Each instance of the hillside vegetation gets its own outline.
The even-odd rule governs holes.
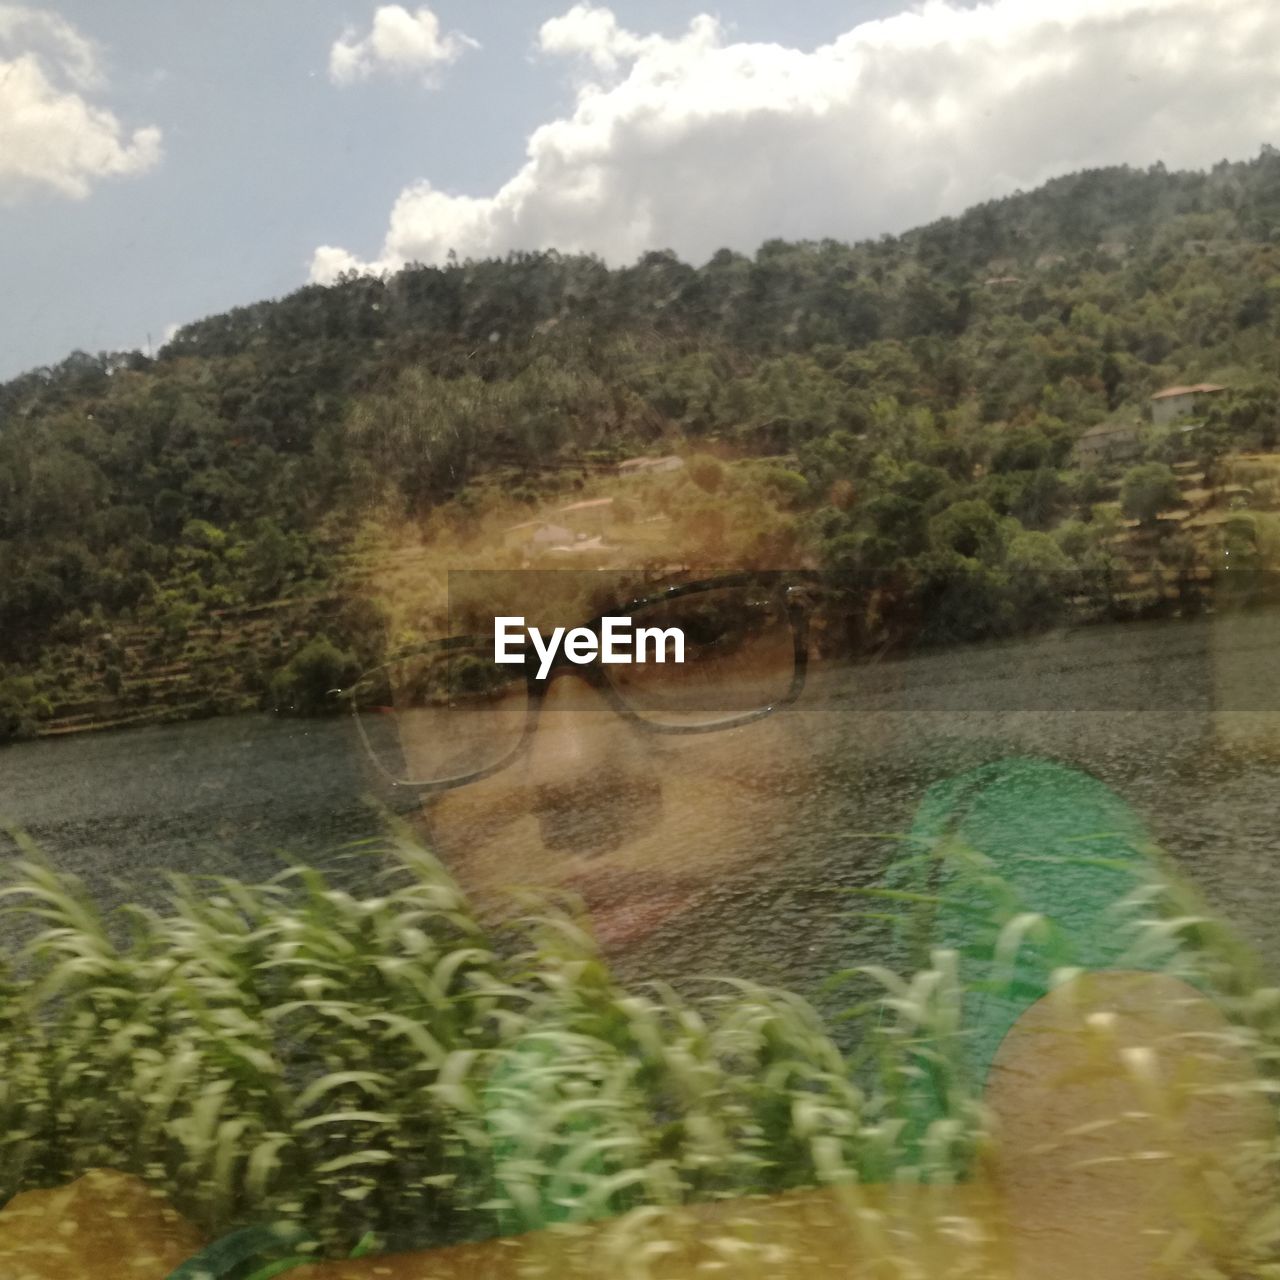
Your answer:
[[[592,257],[533,252],[311,287],[186,326],[158,353],[78,354],[0,385],[0,738],[263,706],[304,708],[391,643],[398,623],[382,588],[399,563],[437,545],[489,545],[523,564],[501,531],[598,495],[616,499],[594,532],[612,549],[696,547],[707,565],[752,560],[893,574],[895,603],[849,629],[868,644],[914,617],[934,640],[988,634],[1051,620],[1063,594],[1045,585],[1062,570],[1087,569],[1080,596],[1099,617],[1194,606],[1192,583],[1221,564],[1266,565],[1279,539],[1272,514],[1280,381],[1280,152],[1266,147],[1256,159],[1195,174],[1121,168],[1079,173],[900,236],[856,244],[766,242],[752,258],[725,250],[697,269],[662,251],[614,271]],[[1203,382],[1228,388],[1175,430],[1149,427],[1149,396],[1167,385]],[[1136,445],[1123,460],[1079,465],[1074,446],[1091,426],[1135,423]],[[623,482],[615,464],[632,455],[681,455],[681,469]]]

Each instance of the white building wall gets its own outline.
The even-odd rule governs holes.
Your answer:
[[[1174,396],[1153,400],[1151,404],[1153,425],[1166,426],[1174,421],[1191,413],[1194,407],[1195,396],[1191,394]]]

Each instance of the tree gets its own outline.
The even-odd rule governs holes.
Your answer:
[[[687,465],[687,473],[695,485],[706,493],[715,493],[720,489],[724,479],[724,466],[718,459],[710,455],[698,454],[689,459]]]
[[[345,687],[358,676],[358,663],[351,653],[338,649],[326,635],[312,638],[271,681],[271,692],[276,709],[303,714],[317,714],[336,709],[335,690]]]
[[[998,472],[1031,471],[1047,465],[1052,446],[1047,436],[1035,426],[1026,426],[1011,430],[1004,434],[993,454],[991,464],[992,470]]]
[[[10,676],[0,680],[0,743],[35,736],[37,721],[52,714],[52,707],[47,698],[38,694],[33,680],[27,677]]]
[[[1001,544],[1000,518],[987,502],[977,499],[966,499],[951,505],[928,521],[930,543],[938,550],[951,552],[969,559],[989,560],[994,558]]]
[[[1175,473],[1164,463],[1150,462],[1133,467],[1125,473],[1121,485],[1121,506],[1124,514],[1145,524],[1153,522],[1159,511],[1176,506],[1180,498],[1180,491]]]
[[[1067,597],[1063,589],[1065,577],[1072,569],[1071,561],[1051,535],[1040,532],[1025,530],[1017,533],[1011,538],[1006,549],[1006,566],[1009,576],[1009,592],[1014,626],[1042,626],[1054,621],[1060,615]]]

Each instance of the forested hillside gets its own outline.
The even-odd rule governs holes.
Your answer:
[[[660,251],[613,271],[594,258],[533,252],[311,287],[186,326],[158,354],[77,354],[0,387],[0,737],[307,701],[386,643],[386,614],[351,583],[367,580],[371,524],[475,521],[491,504],[534,515],[569,494],[588,497],[631,454],[681,454],[692,463],[644,490],[657,516],[692,522],[720,562],[766,544],[772,560],[893,571],[919,599],[938,601],[942,579],[965,583],[965,615],[939,604],[937,625],[975,635],[1047,616],[1047,598],[1010,583],[1075,567],[1106,578],[1110,609],[1162,608],[1168,585],[1220,551],[1264,564],[1277,542],[1268,452],[1276,445],[1280,394],[1280,152],[1268,147],[1254,160],[1198,173],[1112,169],[1076,174],[904,235],[859,244],[766,242],[752,258],[724,250],[698,269]],[[1148,398],[1161,387],[1200,382],[1227,387],[1184,431],[1152,430]],[[1080,465],[1072,448],[1091,426],[1132,423],[1139,443],[1123,461]],[[1234,479],[1231,514],[1193,527],[1161,512],[1212,506]],[[1127,591],[1113,590],[1116,567],[1130,574]]]

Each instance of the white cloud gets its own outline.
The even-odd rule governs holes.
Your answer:
[[[697,261],[724,245],[751,250],[769,236],[858,238],[900,230],[1078,168],[1118,163],[1200,166],[1280,140],[1280,6],[1269,0],[1024,0],[996,0],[968,9],[946,0],[929,0],[921,8],[856,28],[812,52],[770,44],[727,43],[715,20],[700,16],[678,39],[627,32],[607,9],[580,4],[542,26],[539,47],[548,56],[571,57],[588,81],[579,86],[573,113],[543,125],[529,137],[526,163],[495,194],[479,198],[445,194],[424,181],[400,193],[380,254],[364,264],[348,251],[325,246],[313,258],[312,279],[332,279],[336,269],[394,270],[408,261],[440,262],[451,249],[466,258],[540,247],[596,252],[610,262],[630,261],[646,249],[669,247]]]
[[[360,271],[364,266],[356,257],[345,250],[330,246],[323,246],[314,252],[312,264],[312,279],[333,280],[345,272],[353,270]]]
[[[578,3],[564,15],[545,22],[540,29],[539,44],[543,52],[561,55],[584,55],[601,71],[614,71],[621,60],[636,56],[645,50],[646,41],[621,28],[611,10]]]
[[[155,127],[140,128],[127,137],[114,113],[90,102],[87,95],[104,86],[94,45],[59,16],[23,6],[0,4],[0,204],[11,203],[37,192],[50,190],[76,199],[87,196],[95,179],[140,173],[156,165],[161,155],[161,132]]]
[[[350,28],[333,45],[330,52],[329,75],[335,84],[348,85],[371,76],[375,71],[398,75],[419,75],[428,80],[437,69],[453,62],[469,47],[478,48],[477,42],[459,33],[442,33],[438,17],[426,6],[411,13],[401,5],[385,5],[376,9],[370,33],[359,40]]]

